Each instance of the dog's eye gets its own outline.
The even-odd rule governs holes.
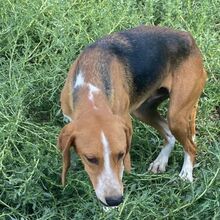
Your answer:
[[[98,159],[95,157],[86,157],[86,158],[89,162],[93,164],[98,165]]]
[[[118,155],[118,160],[120,160],[124,157],[124,153],[122,152],[121,151]]]

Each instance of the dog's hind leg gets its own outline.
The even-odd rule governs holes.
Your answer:
[[[167,89],[163,88],[161,88],[151,97],[147,100],[134,112],[133,113],[137,118],[155,128],[165,140],[165,143],[161,151],[157,157],[150,165],[148,170],[149,170],[155,173],[159,172],[163,172],[167,169],[166,168],[170,154],[173,148],[175,143],[175,139],[170,130],[167,121],[158,113],[157,108],[161,102],[168,98],[169,96]]]
[[[178,71],[176,71],[173,77],[173,81],[170,96],[170,100],[168,114],[168,121],[170,129],[172,133],[179,142],[183,145],[184,149],[184,162],[180,173],[180,177],[185,180],[193,181],[193,175],[192,175],[194,160],[195,162],[196,149],[196,145],[194,141],[195,135],[195,120],[197,105],[198,100],[204,87],[206,79],[206,74],[203,68],[202,63],[200,56],[194,56],[189,59],[179,66]]]

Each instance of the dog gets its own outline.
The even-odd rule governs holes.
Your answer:
[[[155,128],[165,140],[164,145],[158,156],[149,166],[149,171],[156,173],[165,171],[169,157],[176,140],[182,144],[184,149],[184,162],[179,175],[183,180],[193,181],[193,167],[196,152],[195,135],[195,120],[198,100],[203,90],[207,76],[200,51],[190,33],[163,27],[143,26],[145,25],[109,35],[97,41],[86,47],[71,67],[61,94],[61,106],[63,114],[70,121],[59,133],[58,144],[63,154],[62,182],[64,186],[67,171],[70,166],[70,148],[73,147],[81,159],[85,169],[88,174],[96,193],[97,198],[106,206],[116,206],[123,202],[123,189],[122,178],[124,170],[129,172],[131,168],[130,156],[129,152],[131,147],[132,127],[130,114]],[[167,121],[162,117],[157,110],[158,105],[169,98]]]

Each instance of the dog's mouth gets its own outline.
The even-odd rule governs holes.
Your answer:
[[[110,206],[104,203],[104,202],[99,199],[98,200],[104,207],[105,208],[109,208]]]
[[[112,210],[112,209],[116,209],[119,207],[117,206],[110,206],[106,204],[100,200],[98,199],[101,204],[103,205],[102,208],[104,212],[108,212]]]

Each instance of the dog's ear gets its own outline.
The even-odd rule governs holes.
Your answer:
[[[63,157],[63,158],[62,177],[61,175],[62,183],[63,187],[65,184],[66,175],[68,170],[70,166],[70,159],[71,161],[70,150],[71,146],[74,146],[74,144],[76,128],[75,124],[72,122],[68,124],[64,126],[64,127],[61,131],[58,138],[58,145],[61,151],[62,151]]]
[[[124,125],[125,135],[126,133],[126,139],[127,145],[126,154],[124,158],[124,163],[125,171],[128,173],[130,173],[131,167],[130,153],[131,143],[132,134],[132,130],[131,126],[129,126],[126,122]]]
[[[116,116],[118,119],[122,124],[123,128],[125,132],[126,138],[126,153],[124,159],[124,164],[125,170],[128,174],[130,172],[131,168],[130,151],[131,146],[132,132],[132,125],[131,120],[129,115],[127,118],[127,120],[125,120],[122,118],[118,116]]]

